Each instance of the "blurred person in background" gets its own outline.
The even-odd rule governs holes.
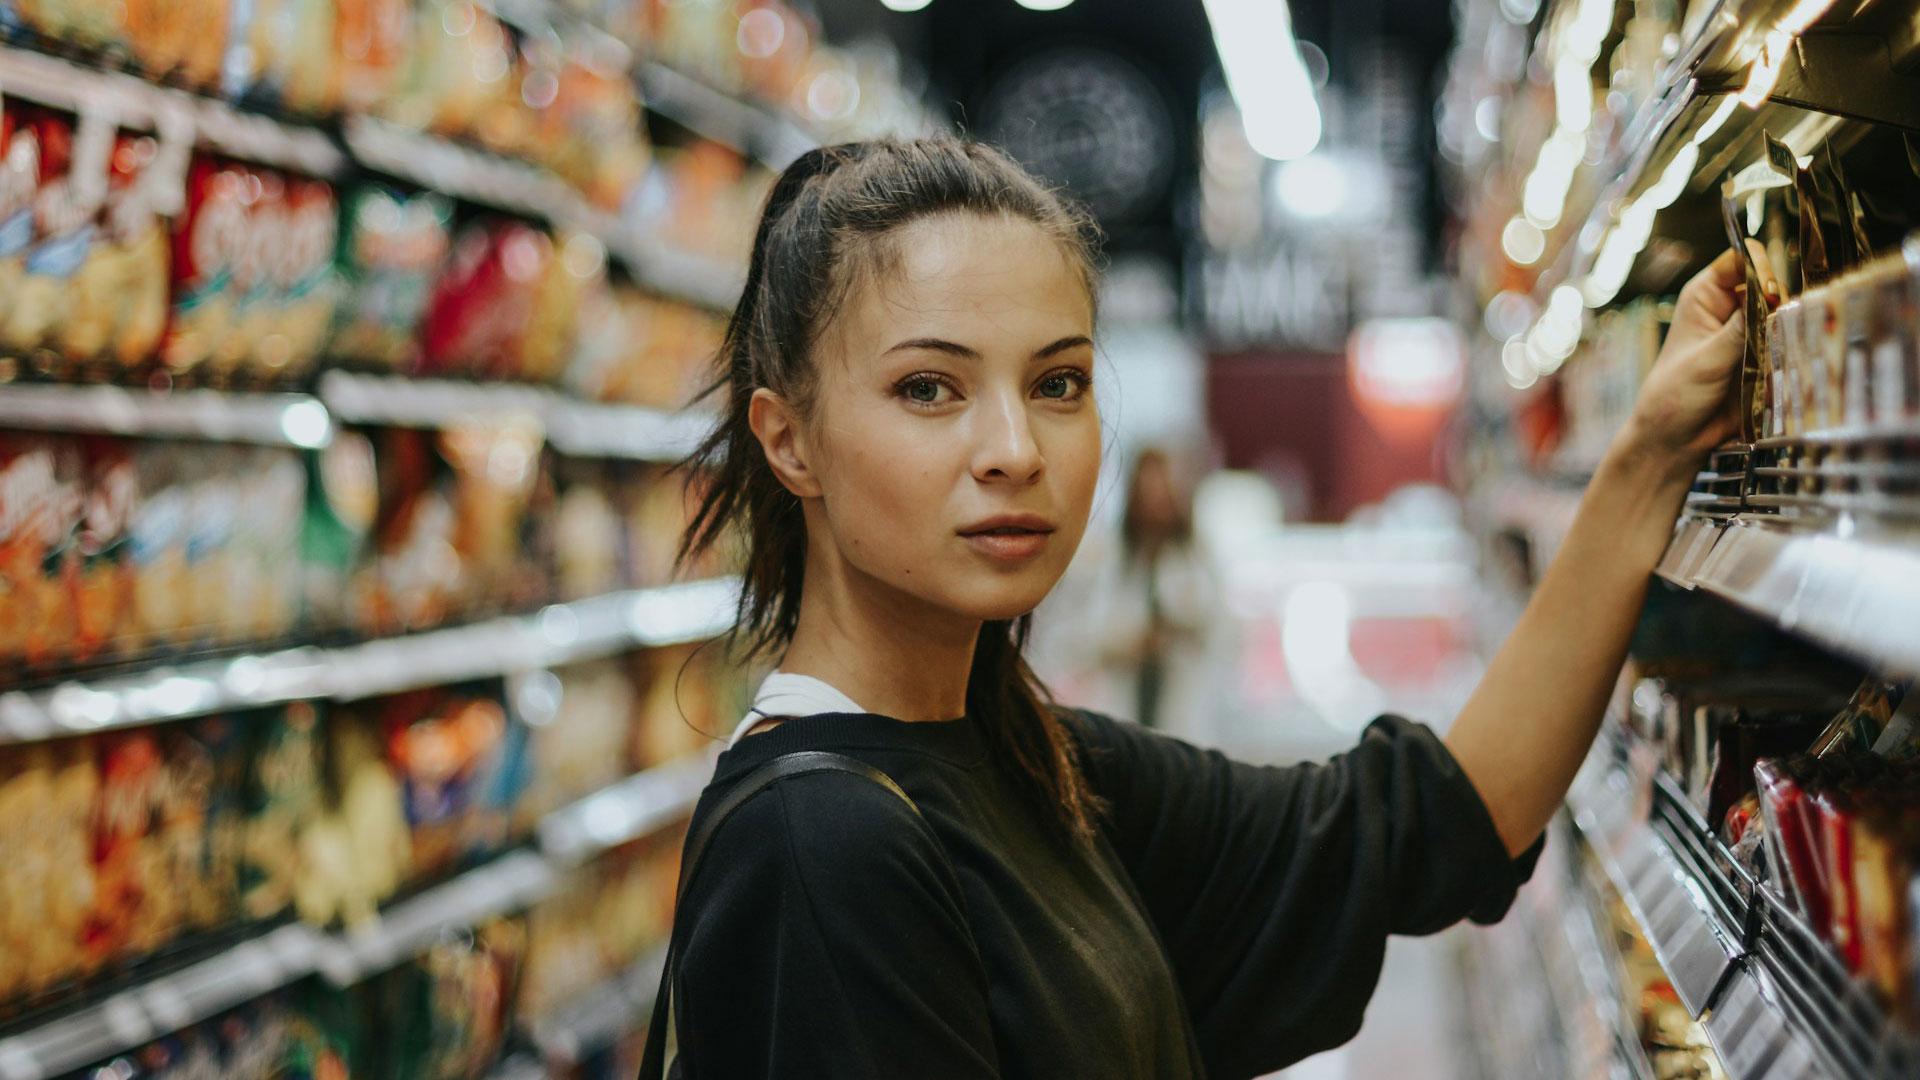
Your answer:
[[[1147,446],[1136,457],[1127,488],[1117,547],[1097,562],[1093,576],[1097,581],[1080,609],[1075,636],[1093,647],[1091,676],[1083,685],[1091,708],[1134,719],[1147,727],[1172,729],[1194,738],[1215,705],[1211,664],[1213,633],[1225,621],[1217,574],[1204,546],[1195,542],[1191,491],[1164,448]]]

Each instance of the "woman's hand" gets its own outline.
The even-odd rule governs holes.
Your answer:
[[[1704,453],[1732,439],[1739,429],[1738,410],[1728,401],[1738,386],[1738,374],[1744,351],[1745,321],[1743,309],[1745,268],[1738,254],[1730,248],[1682,287],[1668,335],[1637,399],[1633,415],[1617,444],[1690,473]],[[1760,272],[1769,307],[1778,302],[1780,291],[1761,246],[1751,238],[1747,242]]]

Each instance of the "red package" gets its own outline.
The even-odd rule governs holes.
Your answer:
[[[1826,933],[1850,972],[1859,972],[1862,960],[1857,889],[1854,880],[1853,827],[1858,812],[1855,800],[1841,791],[1821,791],[1813,797],[1812,804],[1818,827],[1829,893],[1830,911]]]
[[[100,231],[72,280],[69,316],[53,329],[55,341],[62,354],[75,361],[110,359],[123,368],[136,366],[152,356],[166,323],[168,246],[165,225],[156,206],[162,194],[155,166],[161,152],[153,137],[119,133],[110,158],[106,196],[100,211]]]
[[[232,263],[233,320],[230,335],[213,356],[221,373],[273,367],[272,358],[284,362],[284,341],[279,338],[279,264],[286,256],[288,234],[285,199],[286,179],[280,173],[265,169],[249,169],[242,199],[246,221]]]
[[[499,221],[469,225],[456,240],[449,263],[434,288],[422,324],[422,374],[460,373],[504,378],[517,374],[519,352],[534,312],[535,293],[552,257],[552,244],[545,234],[525,223]]]
[[[1824,876],[1825,865],[1812,821],[1812,809],[1803,785],[1812,760],[1798,756],[1787,759],[1764,759],[1757,763],[1754,770],[1766,832],[1766,847],[1771,866],[1782,891],[1806,917],[1808,924],[1823,934],[1830,925],[1829,889]]]
[[[186,372],[212,359],[226,345],[234,330],[236,298],[233,278],[249,234],[249,189],[254,179],[239,166],[206,156],[195,159],[188,174],[185,211],[176,223],[173,238],[171,268],[171,314],[161,359],[172,372]]]
[[[164,775],[160,746],[153,732],[142,730],[103,737],[99,757],[100,782],[93,820],[94,905],[86,929],[86,950],[91,963],[107,963],[149,951],[160,943],[171,908],[162,881],[155,879],[156,862],[150,849],[156,827],[154,815]]]
[[[0,318],[4,317],[19,296],[26,254],[33,238],[33,204],[39,181],[39,139],[32,127],[19,122],[21,114],[29,108],[8,100],[0,111]]]

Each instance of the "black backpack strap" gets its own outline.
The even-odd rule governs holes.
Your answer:
[[[683,853],[677,897],[684,894],[698,868],[703,853],[720,826],[740,805],[781,778],[827,771],[838,771],[860,776],[894,793],[919,817],[919,808],[897,783],[883,771],[851,757],[827,751],[798,751],[778,756],[745,776],[713,809],[699,829],[689,837]],[[671,934],[637,1080],[664,1080],[671,991],[676,971],[676,944]]]

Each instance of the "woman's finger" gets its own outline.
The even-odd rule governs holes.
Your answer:
[[[1777,306],[1783,297],[1783,292],[1765,248],[1757,239],[1749,237],[1744,242],[1751,257],[1765,293],[1769,308]]]
[[[1682,287],[1681,296],[1683,306],[1690,301],[1697,306],[1717,324],[1721,323],[1740,307],[1734,288],[1745,280],[1745,269],[1741,255],[1730,246]]]

